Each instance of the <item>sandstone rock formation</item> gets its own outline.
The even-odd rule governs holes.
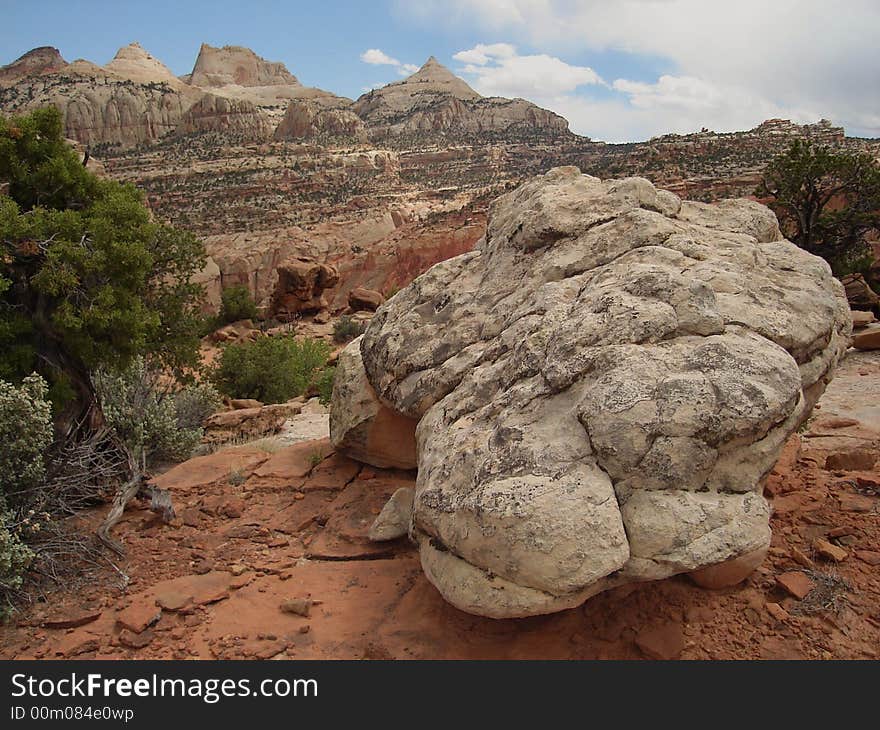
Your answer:
[[[105,70],[130,80],[143,83],[164,83],[177,88],[184,86],[183,82],[179,79],[158,59],[153,56],[138,43],[134,42],[124,47],[120,48],[114,58],[105,66]]]
[[[209,417],[206,422],[203,443],[212,446],[219,444],[250,439],[255,439],[280,432],[288,420],[301,412],[303,407],[301,401],[268,405],[256,405],[244,408],[234,407],[234,410],[218,412]]]
[[[422,137],[435,135],[473,139],[480,137],[490,138],[502,136],[508,139],[527,137],[561,138],[569,136],[568,123],[564,118],[521,99],[484,98],[466,83],[443,66],[432,56],[417,72],[405,79],[366,93],[355,102],[353,109],[367,124],[372,137],[395,142],[413,135]]]
[[[243,135],[246,139],[258,140],[268,139],[272,133],[272,126],[267,116],[249,101],[238,99],[230,99],[206,93],[201,99],[186,111],[176,131],[187,134],[211,131]]]
[[[209,89],[231,85],[245,86],[300,85],[298,79],[287,70],[283,63],[266,61],[248,48],[237,46],[225,46],[219,49],[203,43],[200,48],[196,62],[189,78],[189,84]]]
[[[346,108],[334,108],[314,100],[292,100],[288,106],[284,117],[275,130],[274,138],[278,140],[311,141],[320,143],[337,142],[366,142],[368,137],[364,123],[354,112]]]
[[[350,291],[348,297],[348,307],[354,311],[375,311],[384,303],[385,299],[383,295],[379,292],[361,287],[357,287]]]
[[[35,49],[0,70],[0,108],[5,112],[21,112],[52,104],[64,114],[66,135],[87,145],[108,144],[125,149],[142,143],[152,143],[173,133],[228,132],[252,141],[270,138],[289,99],[302,99],[320,107],[345,108],[353,102],[321,90],[303,86],[282,64],[265,61],[249,49],[238,47],[215,48],[203,44],[192,74],[179,79],[160,61],[136,42],[120,49],[111,61],[103,67],[82,59],[67,64],[55,48],[46,47]]]
[[[361,354],[361,337],[357,337],[339,356],[336,370],[330,414],[330,432],[332,444],[350,457],[380,468],[415,469],[418,465],[415,433],[417,420],[403,415],[389,407],[378,399],[366,375]]]
[[[395,492],[383,508],[371,526],[368,535],[371,541],[382,542],[397,539],[408,534],[412,513],[412,508],[414,497],[414,490],[404,486]]]
[[[54,49],[38,49],[0,70],[0,78],[9,78],[13,82],[4,88],[0,105],[4,111],[22,112],[49,105],[57,106],[64,116],[65,135],[87,145],[103,143],[125,146],[154,142],[175,130],[185,111],[204,93],[181,82],[162,64],[136,43],[119,50],[115,58],[105,68],[80,59],[66,65]],[[25,76],[20,75],[23,69],[29,71]]]
[[[880,325],[876,324],[870,324],[856,332],[853,338],[853,347],[859,350],[876,350],[880,349]]]
[[[863,275],[859,273],[854,273],[844,277],[840,280],[844,286],[849,303],[853,309],[866,310],[870,311],[873,310],[880,311],[880,296],[870,286]]]
[[[248,102],[270,114],[276,126],[289,99],[309,100],[316,104],[333,107],[350,105],[352,101],[322,90],[304,86],[282,63],[267,61],[248,48],[237,46],[214,47],[202,43],[193,71],[183,79],[192,86],[207,90],[215,95]]]
[[[289,321],[304,313],[315,313],[328,307],[323,291],[338,284],[338,273],[334,267],[308,259],[294,259],[278,267],[278,277],[269,310],[269,315],[281,321]]]
[[[850,341],[851,321],[844,293],[826,263],[782,239],[771,211],[746,199],[713,206],[688,203],[640,178],[601,181],[570,167],[554,169],[498,199],[491,208],[487,234],[477,250],[438,264],[382,305],[363,336],[342,354],[332,406],[332,421],[356,424],[380,405],[417,421],[418,475],[411,534],[418,543],[425,574],[447,599],[462,610],[492,617],[526,616],[570,608],[608,587],[721,566],[702,578],[713,585],[742,579],[769,546],[768,509],[760,488],[789,435],[806,419]],[[345,451],[346,430],[337,426],[332,439]],[[359,396],[353,386],[360,378],[368,383]]]
[[[68,65],[61,55],[58,49],[50,46],[45,46],[33,49],[11,63],[0,68],[0,86],[8,86],[29,77],[60,71]]]

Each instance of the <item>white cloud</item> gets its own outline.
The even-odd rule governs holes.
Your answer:
[[[365,63],[372,65],[381,65],[394,66],[399,76],[408,76],[418,71],[420,67],[414,64],[402,62],[379,49],[373,48],[365,51],[360,55],[360,59]],[[365,88],[367,91],[382,86],[380,85]]]
[[[474,48],[456,53],[452,58],[463,63],[474,65],[486,65],[492,60],[503,59],[512,57],[516,55],[516,50],[515,46],[505,43],[498,43],[494,44],[478,44]]]
[[[571,92],[582,86],[604,84],[598,74],[589,67],[571,65],[555,57],[543,54],[531,55],[519,55],[514,45],[503,43],[489,45],[480,44],[471,49],[456,53],[452,58],[467,63],[460,71],[480,93],[490,96],[541,98]]]
[[[591,102],[596,109],[632,114],[637,121],[648,108],[657,114],[653,134],[668,131],[661,126],[687,118],[691,129],[742,119],[752,127],[768,109],[791,119],[807,113],[845,124],[850,132],[880,136],[880,45],[875,41],[880,27],[880,4],[874,0],[848,0],[831,8],[825,0],[738,0],[737,4],[693,0],[493,0],[400,0],[398,12],[421,23],[479,30],[533,47],[552,57],[564,58],[591,52],[617,51],[616,64],[629,58],[641,81],[617,80],[612,98]],[[494,58],[483,50],[484,62],[476,46],[462,62],[474,66],[492,65]],[[667,67],[667,75],[645,80],[645,68]],[[591,100],[580,98],[577,107]]]
[[[361,54],[360,58],[365,63],[373,65],[386,65],[399,66],[402,64],[396,59],[389,56],[379,49],[369,49]]]
[[[568,118],[572,131],[610,142],[642,140],[665,133],[687,134],[705,127],[720,132],[751,129],[765,119],[784,117],[800,123],[815,121],[820,115],[807,108],[783,108],[738,87],[716,87],[701,80],[688,77],[663,76],[656,84],[646,84],[623,80],[614,81],[614,86],[620,93],[611,98],[598,100],[571,94],[541,99],[539,103]]]

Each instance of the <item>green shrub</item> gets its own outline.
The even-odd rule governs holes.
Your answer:
[[[12,609],[10,594],[21,587],[24,575],[34,558],[34,552],[22,541],[19,527],[12,511],[5,510],[0,512],[0,620],[7,618]]]
[[[333,330],[333,338],[335,342],[340,343],[348,342],[363,334],[366,328],[366,324],[355,321],[351,317],[346,315],[335,322]]]
[[[105,421],[136,459],[145,462],[152,458],[184,459],[189,457],[203,435],[202,421],[220,406],[220,397],[210,385],[194,385],[172,390],[162,386],[159,375],[148,367],[142,358],[138,357],[125,371],[118,373],[99,371],[93,376]]]
[[[255,341],[230,344],[224,348],[211,375],[213,382],[221,393],[233,398],[252,398],[265,403],[280,403],[305,393],[318,371],[325,366],[330,354],[330,346],[322,340],[298,339],[288,335],[272,337],[261,337]]]
[[[222,289],[221,304],[219,316],[220,324],[226,324],[246,319],[255,319],[257,315],[257,308],[248,288],[243,285],[236,285]]]
[[[313,386],[318,395],[320,403],[326,406],[330,404],[331,400],[333,386],[336,369],[335,367],[327,367],[317,373],[313,382]]]
[[[45,454],[53,440],[51,406],[47,399],[48,386],[40,376],[34,374],[25,378],[19,387],[0,380],[0,618],[5,618],[11,609],[10,593],[20,588],[24,575],[34,557],[33,551],[23,541],[31,529],[38,529],[38,524],[31,520],[35,510],[26,510],[27,505],[35,500],[35,493],[46,477]]]
[[[39,486],[45,476],[44,456],[53,439],[51,406],[47,399],[48,386],[41,376],[33,374],[23,379],[20,388],[0,380],[0,510],[14,500],[16,494]]]

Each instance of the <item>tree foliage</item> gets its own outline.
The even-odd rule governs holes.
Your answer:
[[[323,340],[297,339],[291,336],[260,337],[256,341],[231,344],[224,348],[212,373],[213,381],[222,394],[235,398],[252,398],[267,403],[280,403],[305,393],[317,375],[325,367],[330,355],[330,345]]]
[[[776,212],[784,235],[799,246],[826,259],[839,276],[870,265],[871,251],[865,240],[865,234],[880,227],[880,167],[870,155],[839,152],[796,140],[786,153],[773,160],[764,172],[758,194],[770,198],[770,207]]]
[[[33,369],[48,377],[56,394],[66,390],[82,408],[94,399],[88,372],[100,368],[124,368],[137,355],[147,355],[160,366],[182,372],[197,362],[200,287],[191,278],[206,264],[203,246],[191,234],[152,221],[141,194],[135,187],[99,178],[87,171],[63,138],[60,113],[54,109],[40,109],[22,118],[0,118],[0,182],[8,182],[7,194],[0,195],[0,376],[16,382]]]

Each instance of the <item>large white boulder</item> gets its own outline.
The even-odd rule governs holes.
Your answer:
[[[843,290],[825,262],[782,239],[773,213],[755,202],[733,199],[714,205],[686,202],[640,178],[604,181],[559,167],[499,198],[491,208],[487,234],[476,251],[439,263],[383,305],[346,358],[370,391],[363,401],[375,412],[380,405],[416,421],[418,474],[411,529],[427,576],[448,600],[465,611],[496,617],[524,616],[564,609],[614,585],[729,565],[711,574],[738,580],[757,564],[770,542],[769,510],[760,490],[787,437],[805,420],[848,344],[852,324]],[[357,409],[358,399],[344,386],[335,393],[332,409]],[[337,420],[357,423],[356,413]]]

